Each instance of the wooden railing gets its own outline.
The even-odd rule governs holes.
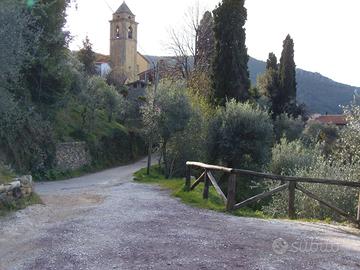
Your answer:
[[[339,180],[295,177],[284,176],[238,169],[206,164],[198,162],[186,162],[186,178],[185,187],[187,191],[194,190],[200,183],[204,182],[203,198],[208,200],[209,194],[209,188],[211,184],[223,200],[227,211],[230,211],[238,209],[285,190],[289,190],[288,205],[288,214],[289,218],[294,219],[296,218],[295,200],[295,190],[297,189],[309,197],[317,201],[324,206],[329,208],[335,212],[360,227],[360,193],[357,214],[357,219],[348,213],[330,203],[325,201],[315,194],[307,190],[298,183],[305,183],[322,184],[358,188],[360,192],[360,182],[345,181]],[[281,185],[271,190],[255,196],[236,204],[236,176],[252,176],[261,181],[269,179],[279,181]],[[222,172],[229,175],[227,190],[227,196],[224,193],[218,184],[212,172]],[[191,183],[191,169],[200,169],[203,171],[200,176],[195,182]]]

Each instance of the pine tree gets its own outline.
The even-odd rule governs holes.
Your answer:
[[[92,49],[92,45],[87,35],[85,39],[83,42],[83,47],[79,52],[78,57],[81,63],[82,62],[83,63],[85,72],[90,76],[94,75],[96,73],[95,64],[96,55]]]
[[[214,27],[216,47],[215,48],[215,57],[213,65],[213,73],[212,78],[214,93],[214,100],[216,104],[225,105],[227,99],[235,99],[238,101],[246,101],[249,97],[250,82],[249,78],[248,63],[249,57],[247,53],[247,48],[245,44],[246,36],[244,25],[247,19],[247,11],[244,5],[245,0],[223,0],[221,4],[214,10]]]
[[[281,97],[280,101],[283,107],[283,110],[289,114],[293,114],[293,112],[296,108],[296,67],[294,59],[294,43],[292,38],[288,34],[283,44],[283,49],[280,61],[279,73],[280,89],[280,93]]]

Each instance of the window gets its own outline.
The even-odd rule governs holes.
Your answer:
[[[131,26],[128,28],[128,38],[131,39],[133,38],[133,30]]]
[[[116,38],[120,38],[120,29],[118,25],[116,28]]]

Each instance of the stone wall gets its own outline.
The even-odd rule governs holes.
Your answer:
[[[71,142],[67,143],[61,143],[57,145],[56,150],[56,168],[62,170],[75,170],[91,164],[91,157],[85,142]]]
[[[0,185],[0,207],[2,205],[1,204],[5,204],[23,197],[27,197],[31,195],[33,191],[33,183],[31,174],[26,176],[23,176],[19,178],[15,178],[11,183],[7,184]]]

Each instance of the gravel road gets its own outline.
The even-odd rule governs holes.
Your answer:
[[[170,197],[167,191],[155,186],[144,185],[132,182],[132,173],[145,165],[145,160],[133,164],[66,181],[37,184],[36,189],[43,199],[45,205],[32,206],[0,220],[0,270],[33,269],[45,270],[50,269],[68,270],[95,269],[101,270],[116,269],[192,269],[272,269],[276,270],[307,269],[332,269],[337,270],[360,269],[360,238],[358,232],[344,227],[298,222],[233,217],[225,214],[189,207]]]

